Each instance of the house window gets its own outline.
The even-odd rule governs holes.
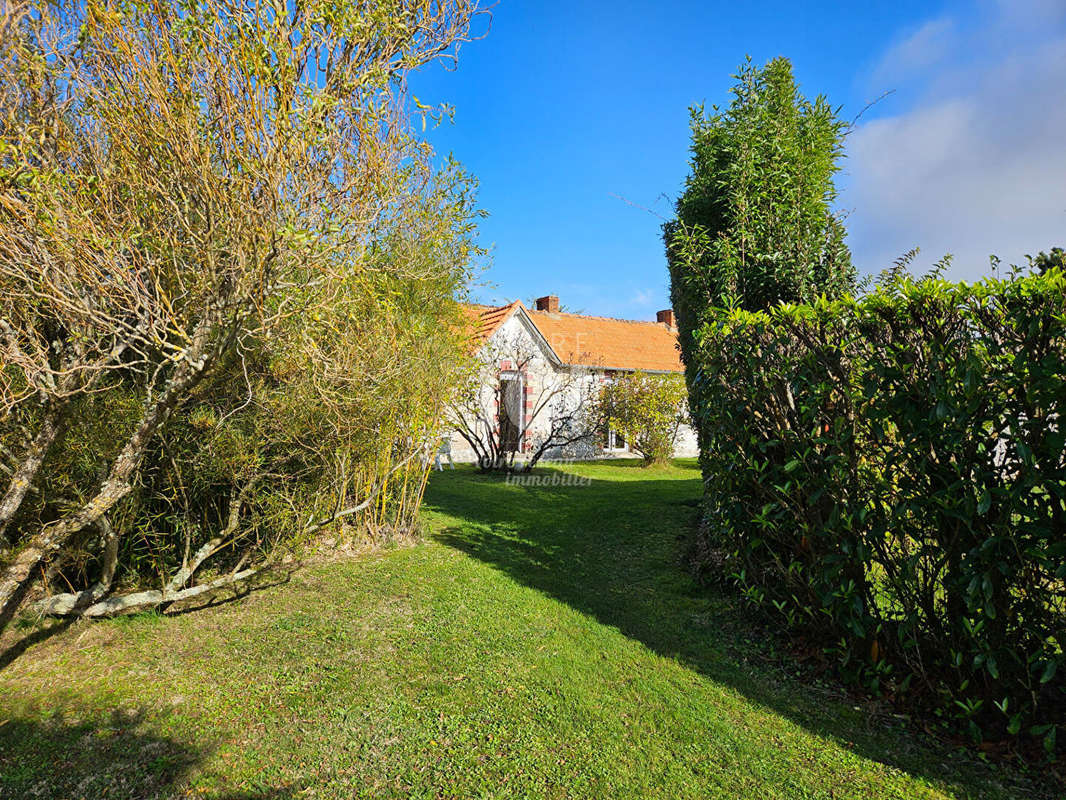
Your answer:
[[[608,449],[615,450],[622,450],[626,449],[626,442],[624,436],[621,432],[617,431],[612,428],[608,432]]]
[[[506,372],[501,374],[498,391],[500,448],[503,453],[520,452],[522,436],[524,429],[524,386],[522,375],[517,372]]]

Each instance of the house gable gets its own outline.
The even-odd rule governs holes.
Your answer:
[[[539,348],[543,357],[556,367],[560,366],[563,362],[531,318],[528,311],[521,302],[517,300],[510,304],[498,307],[469,305],[464,306],[464,311],[472,323],[477,341],[483,345],[494,339],[507,336],[509,328],[515,324],[520,326]]]

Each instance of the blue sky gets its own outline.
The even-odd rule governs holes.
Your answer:
[[[1006,262],[1066,241],[1066,0],[983,0],[966,3],[895,2],[891,3],[535,2],[504,0],[495,7],[489,35],[464,46],[454,72],[434,65],[413,77],[410,90],[424,102],[453,104],[455,118],[427,134],[439,153],[453,153],[480,181],[480,204],[490,214],[481,227],[482,242],[493,249],[477,298],[490,302],[555,293],[574,311],[643,319],[668,306],[668,280],[659,229],[687,174],[689,105],[726,103],[732,74],[747,53],[760,64],[779,54],[791,58],[805,95],[826,94],[848,120],[886,91],[893,92],[865,113],[850,136],[840,185],[854,259],[863,272],[877,272],[910,247],[921,246],[920,268],[950,251],[957,257],[950,277],[971,280],[989,273],[988,254],[996,251]]]

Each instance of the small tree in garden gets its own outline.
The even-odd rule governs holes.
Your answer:
[[[531,471],[545,455],[595,439],[598,383],[591,379],[587,370],[576,367],[562,370],[546,369],[543,357],[533,343],[519,335],[487,343],[479,353],[456,398],[447,408],[447,419],[474,451],[480,470]],[[516,376],[514,381],[500,381],[503,372]]]
[[[600,397],[601,415],[604,426],[622,434],[633,450],[642,456],[646,465],[665,463],[670,459],[680,426],[685,422],[687,393],[683,376],[676,374],[655,374],[638,371],[621,377],[604,386]]]
[[[691,171],[676,205],[677,217],[664,225],[664,238],[670,270],[672,302],[678,318],[684,363],[692,363],[692,332],[707,320],[709,309],[734,304],[752,311],[782,302],[803,302],[824,294],[835,296],[853,287],[854,273],[842,223],[830,207],[837,194],[832,180],[839,167],[846,127],[823,95],[809,102],[797,88],[790,60],[777,57],[760,69],[747,60],[739,70],[731,104],[724,111],[714,106],[710,114],[701,106],[691,109],[692,146]]]

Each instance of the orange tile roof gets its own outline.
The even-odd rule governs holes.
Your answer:
[[[569,364],[607,368],[683,372],[678,348],[676,330],[662,323],[624,320],[575,314],[528,310],[529,317],[562,361]]]
[[[481,341],[488,339],[503,323],[517,307],[522,307],[521,301],[516,300],[510,304],[499,307],[465,303],[461,305],[462,311],[472,325],[475,338]]]
[[[517,308],[522,308],[563,363],[584,366],[594,366],[606,369],[645,370],[681,372],[683,368],[679,355],[676,330],[662,323],[624,320],[568,313],[556,313],[526,309],[519,300],[504,306],[464,305],[463,310],[469,320],[474,324],[477,337],[482,341],[490,337]]]

